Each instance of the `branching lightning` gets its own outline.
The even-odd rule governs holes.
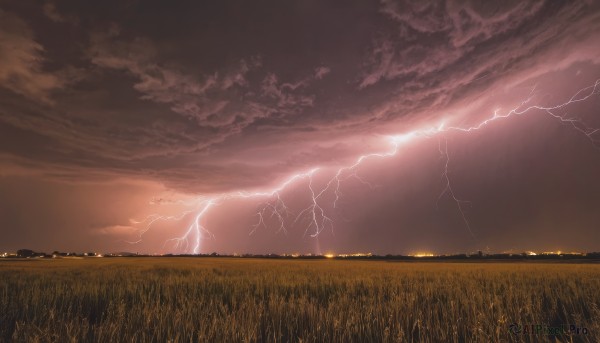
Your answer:
[[[175,242],[175,248],[177,249],[184,246],[185,251],[189,249],[190,240],[193,239],[194,244],[193,247],[193,253],[196,254],[200,253],[200,244],[202,236],[202,233],[208,234],[209,236],[213,236],[200,222],[202,218],[210,208],[214,205],[214,201],[211,199],[204,202],[201,206],[201,210],[196,214],[192,223],[184,234],[183,236],[170,239],[165,242],[165,244],[169,242]]]
[[[254,233],[259,227],[266,227],[271,220],[277,221],[278,231],[288,232],[286,226],[292,213],[283,199],[282,192],[295,183],[306,182],[310,198],[309,205],[297,214],[291,224],[305,223],[305,233],[315,238],[327,227],[333,228],[333,219],[328,215],[324,204],[326,195],[332,196],[331,207],[336,208],[342,193],[340,189],[343,183],[353,178],[371,187],[374,187],[358,175],[357,171],[362,164],[372,159],[384,159],[396,156],[402,146],[419,138],[431,138],[437,136],[439,140],[439,151],[445,163],[442,175],[444,187],[437,201],[447,194],[455,203],[469,233],[474,236],[463,207],[470,203],[457,197],[450,181],[449,170],[450,157],[448,151],[448,144],[444,134],[452,131],[466,133],[480,130],[498,120],[522,115],[535,110],[543,111],[553,118],[571,126],[584,135],[598,148],[600,129],[589,127],[579,119],[559,114],[560,110],[572,104],[584,101],[600,92],[600,78],[594,84],[579,90],[566,102],[553,106],[529,105],[533,98],[533,90],[527,98],[516,107],[503,114],[497,109],[492,116],[472,126],[445,126],[443,122],[437,126],[424,129],[419,129],[404,133],[387,137],[390,147],[388,151],[360,155],[353,164],[341,167],[320,187],[315,183],[314,176],[323,169],[317,168],[293,175],[274,189],[262,192],[252,192],[238,191],[201,199],[196,207],[177,216],[168,216],[152,215],[141,221],[133,224],[145,224],[139,233],[139,240],[130,243],[139,243],[143,237],[157,221],[179,221],[193,214],[193,220],[181,236],[167,240],[165,244],[174,243],[174,248],[199,253],[201,241],[204,236],[214,237],[201,223],[211,208],[229,199],[242,198],[265,199],[256,212],[257,222],[251,229],[250,234]]]
[[[459,199],[455,194],[450,181],[449,174],[449,165],[450,159],[448,151],[448,146],[447,139],[444,139],[444,143],[442,147],[442,143],[441,138],[438,142],[438,145],[440,154],[444,159],[444,167],[442,177],[445,186],[443,190],[440,194],[438,198],[438,205],[441,198],[446,194],[450,196],[452,200],[456,203],[458,209],[465,224],[465,225],[472,237],[474,237],[471,227],[464,210],[464,206],[471,203],[468,201]]]

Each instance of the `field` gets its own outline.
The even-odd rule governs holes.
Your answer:
[[[0,261],[0,341],[51,342],[188,342],[192,341],[227,342],[419,342],[452,342],[571,341],[600,342],[600,264],[538,263],[406,263],[375,261],[236,259],[232,258],[89,258],[78,260],[48,260]],[[510,323],[555,327],[565,323],[586,329],[587,334],[555,335],[528,332],[510,333]]]

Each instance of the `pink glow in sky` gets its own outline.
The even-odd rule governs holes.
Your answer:
[[[594,2],[563,3],[548,1],[484,4],[451,1],[411,4],[395,0],[338,5],[326,2],[286,2],[201,4],[193,1],[159,5],[135,1],[86,4],[75,1],[38,3],[26,2],[0,4],[0,250],[31,248],[40,250],[256,253],[369,251],[382,254],[420,251],[453,252],[479,250],[599,250],[600,242],[600,144],[599,89],[594,88],[600,76],[600,7]]]

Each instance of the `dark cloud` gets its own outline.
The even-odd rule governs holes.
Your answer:
[[[65,19],[58,11],[55,5],[55,4],[49,2],[43,5],[43,12],[48,18],[54,22],[60,23],[65,21]]]
[[[34,39],[34,34],[30,27],[17,15],[8,11],[0,10],[0,82],[3,87],[23,96],[40,101],[49,101],[49,92],[63,87],[67,81],[64,74],[58,73],[49,73],[42,70],[44,59],[44,47]]]
[[[157,49],[149,39],[137,38],[132,41],[121,41],[118,36],[120,30],[113,25],[107,34],[99,33],[92,35],[90,48],[91,62],[101,67],[123,71],[135,77],[138,81],[133,84],[133,88],[141,94],[141,99],[168,104],[173,112],[195,120],[199,125],[218,126],[231,126],[238,115],[243,116],[250,113],[230,110],[232,97],[240,94],[232,88],[236,87],[243,88],[247,85],[246,74],[252,70],[260,66],[260,59],[251,57],[249,61],[241,60],[238,65],[231,68],[220,74],[218,70],[209,75],[199,75],[195,77],[190,73],[162,66],[157,63]],[[245,121],[251,121],[251,118],[244,118]]]

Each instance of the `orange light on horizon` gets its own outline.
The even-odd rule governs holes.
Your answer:
[[[421,252],[414,254],[408,256],[417,257],[432,257],[436,256],[432,253],[426,252]]]

